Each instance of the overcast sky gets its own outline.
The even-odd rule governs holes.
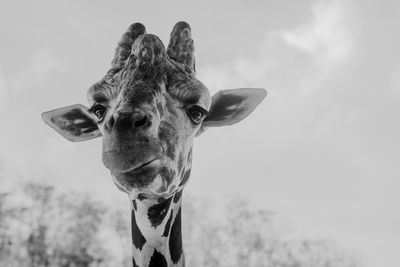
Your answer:
[[[0,6],[0,145],[1,187],[6,188],[27,177],[41,178],[66,187],[79,188],[116,203],[125,198],[112,183],[108,173],[101,163],[101,139],[78,144],[65,141],[41,121],[40,112],[75,103],[86,103],[86,89],[104,75],[108,68],[118,40],[131,23],[139,21],[146,25],[148,32],[158,34],[165,44],[175,21],[184,20],[190,23],[195,44],[198,76],[214,93],[221,89],[240,87],[262,87],[268,89],[268,97],[252,115],[238,125],[209,130],[195,141],[192,177],[185,191],[196,195],[214,197],[238,194],[264,208],[273,210],[291,225],[293,232],[302,237],[329,238],[354,251],[367,267],[398,267],[400,242],[400,126],[399,122],[400,106],[400,3],[396,1],[327,0],[319,1],[159,1],[76,1],[38,0],[34,1],[2,0]]]

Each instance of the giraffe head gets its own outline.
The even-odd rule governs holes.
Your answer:
[[[130,194],[132,198],[165,199],[183,188],[187,182],[191,168],[193,139],[210,127],[231,125],[240,121],[250,114],[266,95],[266,91],[262,89],[233,89],[220,91],[211,97],[208,89],[195,76],[195,64],[193,43],[190,26],[184,22],[178,22],[173,29],[167,50],[157,36],[145,33],[145,27],[139,23],[131,25],[118,44],[110,69],[103,78],[88,89],[89,108],[78,104],[42,113],[43,120],[68,140],[78,142],[102,136],[103,153],[102,157],[105,167],[109,169],[116,185],[122,190]]]

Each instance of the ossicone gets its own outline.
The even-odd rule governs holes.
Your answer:
[[[191,28],[189,24],[185,22],[181,21],[181,22],[176,23],[172,31],[170,36],[170,40],[167,51],[168,57],[180,63],[184,64],[194,71],[195,71],[195,66],[194,47],[193,40],[191,37]]]
[[[113,59],[111,63],[113,68],[117,68],[124,64],[126,60],[130,55],[131,54],[132,46],[136,39],[141,35],[145,34],[146,30],[144,25],[140,23],[133,23],[123,35],[115,51],[115,53]]]

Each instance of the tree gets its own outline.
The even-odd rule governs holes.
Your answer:
[[[24,191],[31,201],[27,206],[26,212],[19,215],[19,219],[30,229],[26,241],[26,247],[29,260],[29,266],[46,266],[83,267],[97,265],[108,260],[108,255],[97,238],[104,219],[106,210],[103,204],[95,201],[88,196],[80,193],[73,192],[57,193],[54,187],[50,185],[34,183],[29,183],[24,186]]]
[[[214,208],[197,199],[192,199],[184,208],[185,221],[187,225],[184,229],[184,237],[185,245],[189,245],[186,256],[189,266],[236,267],[354,267],[359,266],[354,258],[329,240],[284,240],[283,231],[279,229],[275,222],[275,216],[273,212],[257,209],[241,198],[236,197],[229,200],[223,211],[213,213],[207,216],[201,212],[205,210],[210,210]]]
[[[82,267],[131,266],[130,217],[123,208],[110,207],[86,194],[68,191],[59,192],[54,186],[41,183],[27,183],[21,192],[5,193],[0,194],[0,258],[1,266],[15,266]],[[211,206],[210,201],[189,196],[183,208],[183,235],[187,266],[198,267],[358,267],[357,262],[347,253],[338,247],[334,242],[326,240],[293,240],[285,238],[276,221],[276,215],[269,211],[257,209],[246,201],[237,197],[229,199],[226,205],[222,203]],[[12,198],[22,199],[17,206],[10,205]]]
[[[8,203],[11,197],[11,193],[0,193],[0,263],[4,266],[25,266],[27,263],[26,258],[26,254],[19,249],[25,246],[21,231],[18,231],[18,227],[19,215],[23,213],[24,209],[20,207],[15,207]]]

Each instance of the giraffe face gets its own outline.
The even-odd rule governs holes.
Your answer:
[[[159,37],[151,34],[145,34],[144,26],[138,23],[132,25],[123,36],[116,50],[111,68],[103,78],[88,89],[89,108],[79,104],[65,107],[43,113],[42,117],[45,122],[67,139],[73,141],[83,141],[102,136],[103,152],[102,156],[105,167],[109,169],[115,183],[120,189],[129,193],[134,198],[164,199],[182,189],[187,182],[191,168],[193,139],[210,127],[232,125],[242,120],[250,114],[266,95],[265,89],[232,89],[219,91],[211,98],[208,90],[195,76],[193,41],[190,36],[190,26],[184,22],[178,22],[172,31],[169,45],[166,50]]]
[[[169,197],[186,184],[191,168],[193,139],[201,127],[203,121],[210,108],[211,100],[208,89],[189,72],[185,72],[179,65],[171,61],[170,65],[158,70],[156,81],[140,79],[124,73],[128,68],[111,79],[105,79],[101,83],[97,83],[89,89],[88,98],[90,106],[89,111],[97,117],[97,126],[102,136],[103,152],[102,156],[104,165],[109,169],[117,186],[132,194],[147,198]],[[178,75],[180,79],[174,79]],[[124,77],[125,81],[119,77]]]

